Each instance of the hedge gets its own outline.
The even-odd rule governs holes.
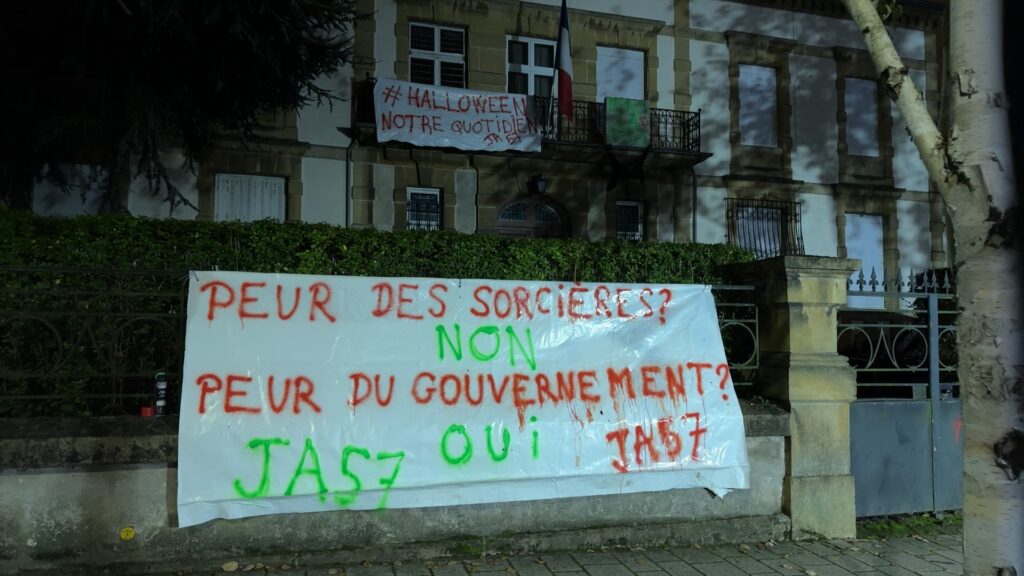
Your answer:
[[[51,219],[0,208],[0,266],[17,266],[130,270],[196,270],[211,269],[308,274],[576,281],[586,282],[711,283],[721,282],[720,265],[753,259],[747,251],[725,245],[611,241],[593,242],[576,239],[517,239],[486,235],[467,235],[454,232],[399,231],[395,232],[342,228],[321,224],[261,222],[206,222],[144,219],[125,215],[86,216],[67,219]]]
[[[750,260],[750,254],[729,246],[545,239],[515,239],[448,232],[384,232],[348,229],[316,224],[226,223],[140,219],[122,214],[59,219],[44,218],[0,208],[0,416],[38,416],[138,414],[157,370],[180,371],[183,349],[183,308],[188,270],[229,270],[310,274],[647,283],[719,283],[722,264]]]

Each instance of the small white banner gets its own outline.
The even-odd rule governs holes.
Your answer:
[[[705,487],[719,493],[748,487],[748,466],[742,417],[731,381],[709,286],[637,285],[281,275],[229,272],[198,272],[190,280],[179,438],[178,514],[181,527],[224,518],[291,512],[439,506]]]
[[[396,140],[422,146],[494,151],[512,150],[537,152],[541,150],[541,138],[531,100],[527,95],[486,92],[418,84],[389,79],[377,79],[374,90],[377,136],[379,142]]]

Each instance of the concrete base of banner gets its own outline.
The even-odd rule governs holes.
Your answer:
[[[206,574],[220,571],[225,562],[236,561],[240,566],[261,565],[273,568],[285,565],[294,570],[319,566],[355,565],[365,563],[398,563],[432,559],[475,559],[507,554],[546,554],[600,550],[658,549],[666,547],[754,542],[785,541],[790,528],[789,518],[782,514],[773,515],[689,521],[643,526],[611,526],[588,529],[501,535],[494,537],[464,537],[438,541],[385,545],[353,549],[315,550],[269,550],[257,553],[224,548],[212,553],[193,556],[182,554],[151,560],[116,560],[103,564],[90,564],[86,569],[80,560],[48,560],[42,564],[36,562],[31,566],[41,574],[59,573],[66,575],[106,573],[113,574]],[[25,574],[18,570],[8,572],[0,567],[0,574]]]
[[[230,560],[271,563],[263,559],[304,559],[305,563],[374,561],[453,556],[478,556],[485,552],[577,550],[605,546],[644,546],[777,540],[788,538],[791,522],[782,513],[786,442],[789,414],[769,404],[744,405],[752,487],[719,498],[702,489],[695,489],[447,507],[273,515],[229,521],[219,520],[187,528],[176,527],[176,430],[171,419],[60,421],[7,421],[18,425],[0,429],[0,575],[33,570],[67,573],[106,566],[114,573],[144,573],[152,562],[155,570],[217,567]]]

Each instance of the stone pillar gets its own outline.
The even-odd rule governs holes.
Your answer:
[[[675,241],[675,234],[673,218],[675,213],[678,208],[674,205],[675,193],[675,187],[671,184],[659,184],[657,193],[656,238],[659,242],[671,242]]]
[[[454,227],[456,231],[467,234],[474,234],[477,230],[477,169],[456,169],[454,178],[455,186],[455,196],[456,200],[454,214]]]
[[[388,164],[374,164],[372,173],[373,179],[372,223],[375,228],[382,231],[393,231],[395,224],[395,166]]]
[[[606,183],[602,181],[586,180],[588,206],[586,231],[588,240],[594,242],[603,240],[609,237],[609,228],[608,223],[610,219],[607,208],[608,201]]]
[[[778,400],[789,406],[791,435],[787,440],[786,475],[783,494],[783,508],[791,518],[793,539],[821,537],[834,538],[851,538],[855,536],[855,494],[850,465],[850,405],[857,395],[855,373],[845,358],[837,353],[837,311],[846,301],[846,278],[861,265],[858,260],[825,257],[785,256],[730,267],[731,282],[754,285],[759,316],[760,366],[756,387],[759,394]]]

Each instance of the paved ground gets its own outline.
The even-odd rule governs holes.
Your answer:
[[[241,572],[252,574],[301,574],[311,576],[671,576],[744,576],[748,575],[823,576],[898,576],[962,574],[962,538],[958,535],[939,535],[925,538],[913,537],[876,541],[862,540],[846,540],[770,543],[621,551],[584,551],[525,556],[500,556],[457,560],[449,559],[382,564],[302,566],[300,560],[294,565],[225,564],[218,573]]]

